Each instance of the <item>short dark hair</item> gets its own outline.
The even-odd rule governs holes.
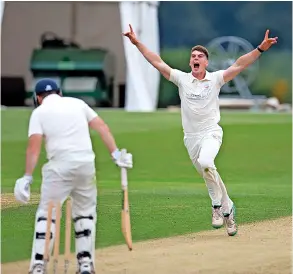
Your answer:
[[[204,53],[208,60],[209,58],[209,53],[207,49],[208,48],[204,48],[206,47],[199,45],[197,45],[193,47],[192,46],[191,53],[196,50],[197,51]]]

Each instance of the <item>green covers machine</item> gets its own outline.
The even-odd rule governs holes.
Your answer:
[[[33,50],[30,63],[30,69],[33,75],[33,79],[31,87],[27,91],[27,98],[31,98],[35,83],[41,78],[52,78],[58,83],[62,90],[64,96],[69,96],[82,99],[93,106],[101,106],[110,107],[113,103],[113,90],[115,71],[115,60],[112,54],[108,51],[101,49],[59,48],[45,48]]]

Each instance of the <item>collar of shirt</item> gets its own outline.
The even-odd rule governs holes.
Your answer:
[[[46,103],[45,102],[47,103],[51,101],[57,100],[61,97],[57,94],[51,94],[49,95],[44,98],[42,103]]]
[[[192,75],[192,72],[190,72],[190,80],[192,84],[194,81],[211,81],[211,77],[210,72],[206,71],[205,78],[204,78],[201,80],[200,80],[196,78]]]

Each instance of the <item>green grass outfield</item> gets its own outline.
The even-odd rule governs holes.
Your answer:
[[[210,200],[204,183],[191,164],[183,143],[183,135],[179,113],[158,112],[152,113],[128,113],[121,111],[101,111],[100,114],[110,126],[119,147],[125,147],[134,154],[134,169],[129,172],[129,183],[133,237],[135,241],[181,234],[211,229],[211,215]],[[238,224],[291,215],[292,210],[291,203],[291,157],[292,147],[291,114],[262,114],[223,112],[221,123],[224,130],[224,141],[216,164],[232,198],[238,207]],[[92,133],[95,151],[97,155],[98,183],[99,194],[98,201],[99,208],[97,234],[97,248],[124,243],[120,230],[120,213],[121,205],[120,174],[118,169],[112,162],[98,135]],[[9,109],[2,111],[2,186],[2,193],[13,193],[14,181],[24,173],[25,151],[27,141],[27,129],[30,110]],[[2,263],[30,258],[36,204],[16,208],[2,209]],[[38,192],[41,180],[40,167],[45,161],[45,154],[42,153],[41,161],[34,175],[33,192]]]

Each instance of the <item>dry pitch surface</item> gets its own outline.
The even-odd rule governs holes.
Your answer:
[[[135,243],[132,253],[128,251],[126,245],[99,249],[96,252],[96,260],[97,274],[193,274],[197,273],[218,274],[261,274],[287,274],[292,273],[292,266],[291,262],[292,256],[291,250],[292,238],[292,217],[284,218],[239,226],[239,233],[234,237],[228,237],[224,229],[203,232],[181,236]],[[28,274],[29,261],[20,261],[1,265],[3,274]],[[1,207],[5,208],[16,205],[12,202],[13,196],[1,194]],[[75,273],[75,265],[74,255],[72,255],[72,260],[70,274]],[[61,255],[59,262],[60,268],[59,273],[63,273],[63,259]]]

